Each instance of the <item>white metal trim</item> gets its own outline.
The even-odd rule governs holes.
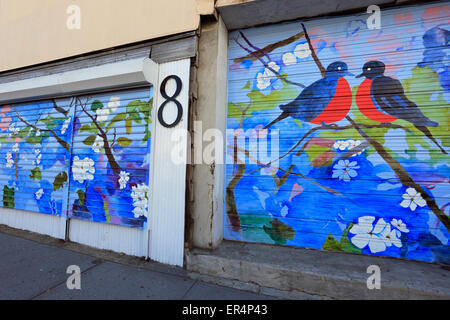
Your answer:
[[[55,74],[40,77],[21,80],[0,84],[0,101],[7,101],[58,95],[69,93],[78,93],[89,90],[90,91],[102,90],[124,86],[152,83],[155,76],[151,74],[155,71],[157,64],[148,58],[141,58],[113,63]]]
[[[186,174],[187,152],[188,145],[187,136],[183,137],[181,142],[172,140],[172,134],[178,130],[187,133],[189,100],[190,59],[185,59],[159,65],[159,81],[170,75],[177,75],[182,80],[183,86],[181,91],[177,98],[183,107],[183,113],[181,121],[174,128],[165,128],[159,122],[156,115],[153,119],[152,136],[152,160],[150,168],[151,179],[150,188],[152,189],[150,201],[150,210],[147,223],[150,227],[149,242],[149,255],[152,260],[172,265],[183,266],[184,248],[185,206]],[[156,114],[164,99],[161,95],[158,84],[154,89],[154,102],[153,113]],[[175,163],[171,157],[173,151],[178,145],[185,143],[181,163]],[[167,116],[173,115],[174,109],[169,109],[163,113]]]

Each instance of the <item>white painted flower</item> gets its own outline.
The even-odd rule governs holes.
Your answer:
[[[305,44],[301,44],[297,45],[294,51],[294,55],[299,58],[305,58],[311,55],[311,51],[309,47],[308,43],[303,43]]]
[[[7,168],[11,168],[13,166],[14,162],[14,160],[12,158],[12,154],[9,152],[7,152],[6,157],[7,162],[6,165]]]
[[[65,120],[62,126],[61,130],[61,134],[65,134],[66,131],[71,121],[71,119],[69,118]]]
[[[108,108],[112,111],[110,112],[115,112],[120,105],[120,97],[111,97],[108,103]]]
[[[257,78],[257,85],[258,89],[263,90],[270,86],[271,85],[271,81],[272,79],[276,79],[276,75],[272,70],[276,71],[277,73],[280,69],[280,65],[279,67],[275,62],[269,62],[268,67],[270,68],[265,68],[265,69],[264,73],[258,73]]]
[[[365,248],[368,245],[371,252],[376,253],[381,252],[386,250],[386,246],[390,246],[389,237],[390,233],[390,225],[385,222],[381,217],[378,221],[374,228],[373,223],[376,217],[370,216],[363,216],[358,219],[358,224],[353,225],[349,232],[350,233],[355,234],[355,236],[351,238],[351,242],[356,246],[361,249]]]
[[[37,129],[36,134],[36,136],[40,136],[40,134],[41,134],[39,129]]]
[[[333,148],[337,150],[345,150],[349,145],[350,144],[346,141],[342,140],[339,140],[334,143]]]
[[[36,156],[37,155],[41,152],[40,149],[36,149],[35,152]]]
[[[131,197],[133,198],[133,205],[135,208],[134,207],[133,211],[135,218],[137,218],[141,216],[146,216],[147,214],[147,210],[148,202],[147,193],[149,192],[149,188],[143,183],[136,186],[133,186],[132,189]]]
[[[408,230],[407,227],[405,223],[403,223],[401,219],[398,219],[398,220],[394,218],[395,219],[392,219],[391,223],[393,227],[397,228],[400,232],[407,233],[409,232],[409,228]]]
[[[119,175],[119,179],[120,189],[124,189],[126,187],[127,183],[128,182],[130,178],[129,177],[130,173],[125,171],[121,171]]]
[[[18,152],[19,150],[18,143],[15,143],[13,146],[12,151],[14,152]]]
[[[417,192],[418,191],[414,188],[411,187],[407,188],[406,193],[402,195],[403,199],[404,199],[400,204],[401,207],[407,208],[409,207],[412,211],[416,211],[417,206],[423,207],[426,205],[426,201],[422,198],[421,193]]]
[[[73,179],[79,182],[79,183],[83,183],[86,180],[93,180],[94,176],[93,175],[95,172],[94,161],[91,159],[87,157],[82,160],[77,157],[79,156],[75,156],[73,160],[72,170],[73,174]]]
[[[257,78],[257,85],[256,85],[258,89],[263,90],[270,86],[270,78],[268,78],[265,74],[261,73],[258,73]]]
[[[44,192],[42,188],[40,189],[36,192],[35,193],[36,199],[39,200],[42,196]]]
[[[99,153],[101,149],[104,145],[104,142],[102,138],[98,135],[97,135],[95,140],[92,146],[93,151],[97,153]]]
[[[333,173],[332,178],[339,178],[339,180],[345,180],[343,181],[348,182],[353,178],[357,176],[356,168],[357,169],[361,168],[358,166],[356,161],[349,162],[351,161],[348,160],[339,160],[337,164],[333,167]]]
[[[34,162],[32,162],[36,165],[39,165],[41,161],[42,154],[38,154]]]
[[[351,150],[360,146],[362,142],[361,140],[349,140],[347,141],[348,145],[348,150]],[[362,154],[365,150],[366,149],[362,149],[362,150],[352,155],[352,157]]]
[[[15,123],[11,123],[9,127],[9,131],[13,134],[11,135],[15,135],[19,133],[18,132],[20,131],[20,128],[16,128],[15,125]]]
[[[102,122],[107,121],[108,117],[110,113],[110,110],[107,108],[100,108],[96,110],[97,120],[98,122]]]
[[[349,140],[347,141],[348,145],[348,149],[350,150],[359,146],[362,142],[359,140]]]
[[[387,247],[389,247],[393,245],[399,248],[403,247],[402,246],[402,243],[400,239],[401,235],[400,231],[396,230],[397,229],[390,230],[390,226],[388,223],[386,227],[386,232],[384,232],[384,240]]]
[[[293,53],[289,52],[287,53],[286,53],[282,56],[283,62],[286,65],[292,65],[296,64],[297,60],[296,56]]]

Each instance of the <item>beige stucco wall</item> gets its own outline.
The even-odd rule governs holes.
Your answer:
[[[211,0],[0,0],[0,72],[7,70],[18,68],[121,45],[197,29],[200,21],[198,1],[204,3]],[[81,10],[81,29],[69,30],[66,25],[69,15],[66,11],[69,5],[77,5]]]

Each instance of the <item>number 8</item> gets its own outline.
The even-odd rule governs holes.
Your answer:
[[[166,99],[161,105],[158,111],[158,120],[164,127],[169,128],[176,126],[181,120],[183,112],[183,109],[181,103],[175,99],[180,93],[182,88],[182,81],[178,76],[174,75],[170,75],[163,80],[160,87],[160,92],[162,96]],[[163,117],[163,112],[164,108],[168,102],[174,102],[177,107],[177,116],[174,122],[170,124],[166,123]],[[174,79],[176,83],[176,90],[174,94],[170,97],[166,94],[166,87],[167,83],[170,79]]]

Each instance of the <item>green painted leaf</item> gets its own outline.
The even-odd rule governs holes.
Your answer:
[[[42,140],[42,135],[40,136],[30,136],[25,139],[28,144],[34,145],[41,144]]]
[[[297,119],[293,119],[293,120],[298,127],[302,128],[303,126],[303,122]]]
[[[38,120],[41,122],[45,124],[47,129],[53,130],[58,126],[64,121],[67,119],[63,117],[53,117],[50,115],[49,114],[46,118]]]
[[[24,138],[29,135],[31,129],[32,128],[28,126],[23,128],[19,131],[18,135],[20,138]]]
[[[131,119],[137,123],[139,123],[140,124],[142,119],[138,113],[134,112],[129,114],[129,119]]]
[[[92,135],[88,137],[82,142],[86,145],[91,146],[94,142],[96,139],[97,135]]]
[[[109,211],[108,204],[106,200],[103,200],[103,207],[105,214],[106,222],[110,222],[111,220],[110,212]]]
[[[228,117],[231,118],[241,118],[244,110],[249,106],[243,103],[238,103],[236,104],[231,102],[229,103],[228,104]],[[250,115],[250,113],[246,113],[244,117],[244,119],[249,117]]]
[[[85,195],[83,191],[79,189],[79,190],[76,191],[76,193],[77,193],[80,204],[81,205],[83,205],[85,199]]]
[[[350,223],[344,231],[343,231],[340,242],[339,242],[335,239],[331,233],[329,235],[325,241],[322,247],[322,249],[332,251],[340,251],[352,253],[360,253],[363,251],[362,250],[352,244],[348,236],[348,232],[351,228],[353,225],[353,223]]]
[[[276,218],[271,221],[270,220],[271,227],[263,226],[263,229],[270,237],[276,244],[286,244],[288,239],[289,240],[293,240],[295,235],[295,232],[292,227],[282,222]]]
[[[115,116],[114,116],[110,122],[107,127],[107,131],[108,130],[115,125],[115,123],[125,120],[125,119],[127,115],[126,113],[120,113]]]
[[[42,176],[41,171],[39,167],[37,167],[31,170],[31,174],[29,176],[31,179],[36,180],[41,180],[42,178]]]
[[[80,133],[85,132],[94,133],[94,134],[98,133],[98,129],[95,125],[91,125],[85,124],[79,129]]]
[[[318,167],[331,165],[332,160],[336,153],[328,147],[313,144],[307,148],[306,152],[311,162],[310,166],[311,165],[317,168]]]
[[[251,89],[251,83],[252,82],[248,81],[247,82],[245,85],[242,89],[243,90],[247,89]]]
[[[99,109],[103,108],[103,104],[98,100],[95,100],[91,105],[91,110],[95,112],[96,112],[97,109]]]
[[[323,250],[334,251],[342,251],[341,248],[341,244],[333,237],[331,233],[330,233],[324,243],[322,247]]]
[[[132,128],[132,120],[130,120],[129,118],[125,121],[126,131],[127,134],[131,134]]]
[[[64,183],[66,182],[68,177],[66,172],[60,172],[55,178],[53,184],[53,190],[55,191],[59,189],[63,188]]]
[[[129,146],[132,142],[132,140],[128,138],[124,137],[121,137],[117,139],[117,144],[123,147],[125,147]]]
[[[348,236],[349,230],[352,228],[353,224],[354,223],[350,223],[349,225],[343,232],[340,243],[341,249],[343,251],[353,253],[361,253],[362,251],[362,249],[360,249],[351,243],[351,242]]]
[[[3,189],[3,207],[8,208],[14,208],[15,206],[14,200],[15,196],[15,192],[14,187],[9,188],[9,187],[5,185]]]
[[[147,128],[146,127],[145,134],[145,135],[141,141],[142,144],[146,144],[148,140],[151,136],[151,133],[149,129]]]

